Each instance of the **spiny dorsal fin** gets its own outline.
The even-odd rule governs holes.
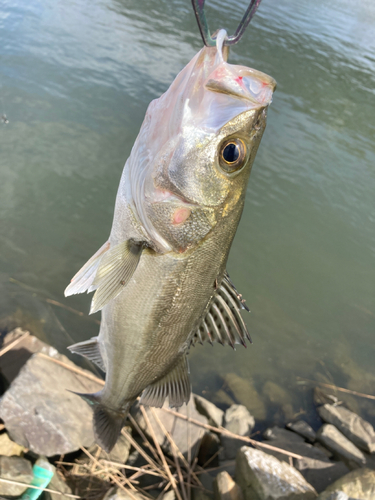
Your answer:
[[[187,403],[189,401],[191,392],[191,386],[188,372],[189,373],[186,355],[183,355],[176,366],[162,378],[147,387],[141,396],[140,403],[144,405],[158,407],[162,407],[166,398],[168,397],[170,407],[180,407],[183,403]]]
[[[100,310],[110,301],[117,297],[130,280],[139,262],[143,248],[143,244],[137,244],[128,240],[117,245],[106,253],[103,257],[101,261],[94,280],[92,284],[96,289],[91,305],[90,314],[94,313]]]
[[[191,340],[191,344],[194,345],[198,342],[202,344],[205,340],[211,343],[218,342],[224,345],[228,344],[234,348],[235,343],[241,344],[246,348],[246,339],[252,342],[245,323],[239,310],[244,309],[249,311],[244,300],[231,281],[228,274],[225,273],[221,284],[212,300],[208,311]]]
[[[96,364],[97,366],[105,372],[106,368],[100,351],[100,346],[98,342],[98,338],[94,337],[86,341],[80,342],[70,346],[67,348],[73,353],[75,353],[85,357]]]
[[[109,250],[110,246],[109,240],[102,245],[102,246],[84,265],[76,274],[72,279],[71,282],[65,290],[63,295],[67,296],[82,293],[90,289],[95,278],[96,273],[103,255]]]

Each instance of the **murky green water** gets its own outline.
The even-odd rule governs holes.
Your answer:
[[[374,374],[375,287],[375,3],[369,0],[354,4],[348,0],[289,1],[265,0],[240,44],[232,52],[230,61],[254,67],[275,77],[279,84],[269,114],[268,125],[252,172],[244,215],[229,259],[228,270],[253,311],[247,320],[254,342],[250,348],[196,347],[190,357],[193,388],[219,400],[215,392],[222,387],[225,375],[232,372],[251,381],[267,406],[267,420],[285,420],[289,414],[312,408],[311,391],[297,383],[297,377],[322,378],[360,391],[375,392]],[[161,94],[179,71],[202,46],[189,0],[95,0],[91,1],[3,0],[0,4],[0,114],[5,113],[10,123],[0,122],[0,327],[9,328],[11,315],[62,350],[71,343],[95,335],[98,327],[93,318],[80,317],[45,300],[52,300],[87,313],[90,299],[87,295],[63,299],[63,291],[71,276],[108,237],[120,175],[150,101]],[[233,28],[241,16],[247,0],[207,0],[211,26]],[[360,408],[375,420],[375,410],[368,404]],[[286,395],[272,389],[272,381],[285,389]]]

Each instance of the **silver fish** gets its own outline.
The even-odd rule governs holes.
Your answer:
[[[86,356],[106,372],[105,387],[97,393],[80,395],[93,406],[95,439],[107,452],[114,446],[129,409],[140,394],[143,405],[162,406],[167,397],[171,407],[178,407],[189,400],[191,389],[188,372],[187,357],[190,346],[196,342],[215,341],[231,345],[238,343],[245,345],[249,334],[240,313],[247,306],[225,271],[228,254],[242,213],[250,171],[266,124],[266,112],[276,84],[272,78],[254,69],[227,63],[228,49],[222,45],[226,34],[223,29],[217,34],[217,47],[204,47],[177,76],[167,91],[159,98],[150,103],[138,136],[123,171],[116,200],[113,224],[109,239],[75,276],[64,295],[95,291],[90,312],[103,311],[99,336],[71,346],[70,351]]]

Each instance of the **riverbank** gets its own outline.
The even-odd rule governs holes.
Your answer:
[[[168,500],[207,500],[213,497],[217,500],[313,499],[343,498],[373,499],[375,495],[375,433],[371,424],[349,409],[339,398],[346,393],[322,386],[310,391],[321,420],[321,427],[315,432],[306,421],[297,416],[284,427],[273,426],[252,435],[257,422],[245,405],[235,404],[219,407],[199,395],[193,395],[189,403],[177,411],[165,407],[157,409],[135,405],[118,442],[109,455],[94,444],[90,407],[69,391],[92,392],[101,389],[103,380],[78,366],[56,350],[25,331],[17,329],[5,335],[0,352],[0,365],[3,381],[3,394],[0,401],[0,417],[3,422],[0,437],[0,495],[14,497],[24,495],[33,478],[32,467],[38,459],[46,457],[54,472],[52,480],[43,494],[45,498],[62,498],[62,493],[68,498],[106,499],[129,498],[136,500],[143,498],[161,498],[168,494]],[[334,491],[341,491],[348,496],[332,496]]]

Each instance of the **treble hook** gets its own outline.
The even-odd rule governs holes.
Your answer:
[[[216,46],[216,41],[215,37],[212,37],[208,26],[204,8],[205,0],[192,0],[192,4],[202,38],[203,41],[206,46]],[[233,36],[232,35],[225,38],[224,45],[235,45],[242,37],[244,32],[254,15],[261,1],[262,0],[251,0],[249,5]]]

